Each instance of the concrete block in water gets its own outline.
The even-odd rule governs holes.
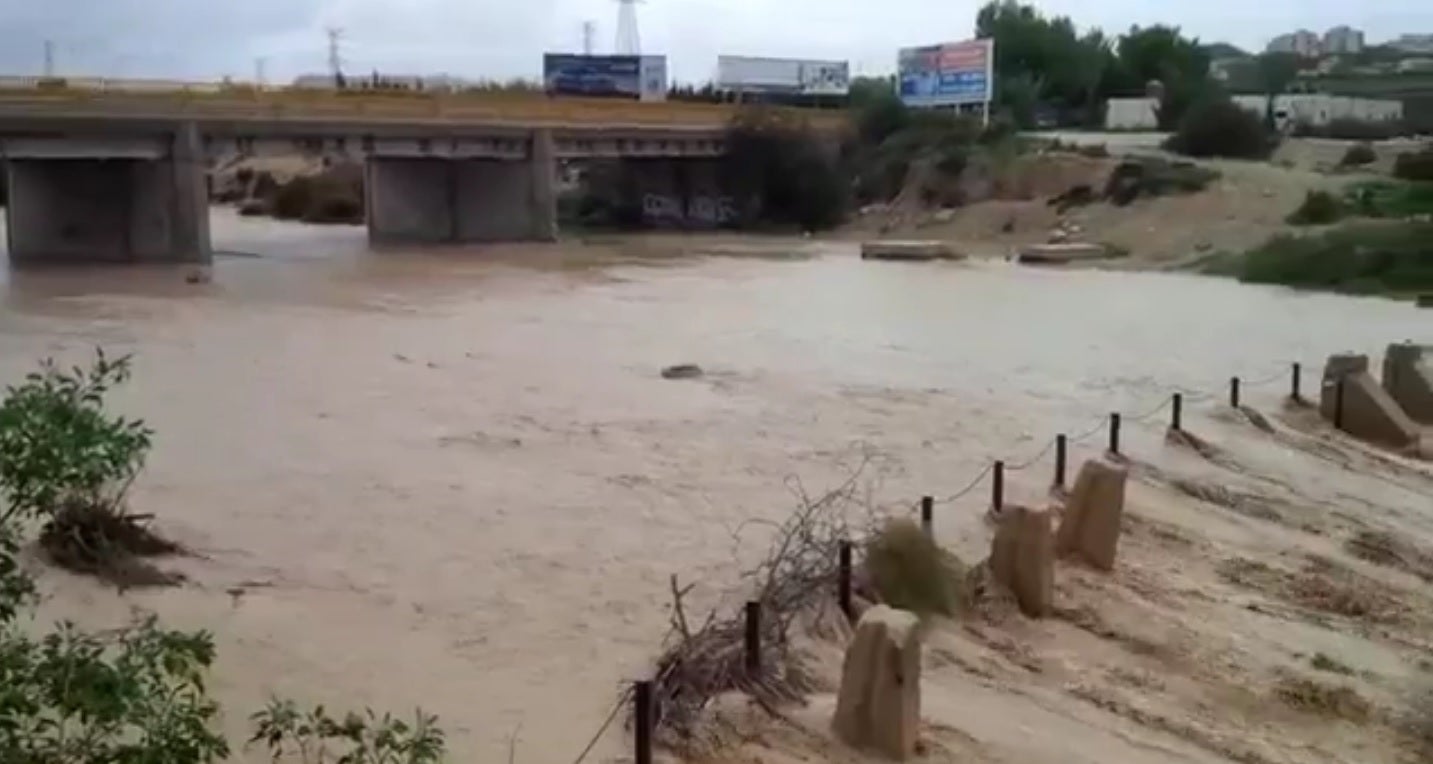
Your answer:
[[[1047,510],[1038,511],[1018,506],[1007,506],[1000,514],[1000,523],[993,542],[989,563],[992,578],[1013,593],[1022,611],[1030,617],[1040,618],[1048,614],[1053,601],[1055,540],[1052,531],[1051,513]]]
[[[1105,260],[1119,256],[1103,245],[1090,243],[1049,243],[1031,245],[1021,248],[1016,259],[1020,264],[1043,265],[1060,265],[1078,262]]]
[[[1128,472],[1124,468],[1092,459],[1083,465],[1069,499],[1056,539],[1056,553],[1062,556],[1077,556],[1096,568],[1107,571],[1113,570],[1120,536]]]
[[[1383,371],[1383,385],[1389,394],[1414,421],[1433,426],[1433,346],[1422,346],[1409,343],[1389,345],[1385,357]]]
[[[1368,357],[1359,355],[1338,355],[1330,357],[1325,369],[1321,392],[1320,410],[1323,417],[1339,426],[1341,430],[1362,439],[1401,449],[1416,445],[1420,438],[1419,427],[1389,394],[1368,372]]]
[[[861,249],[861,259],[907,261],[952,260],[964,259],[964,255],[958,252],[949,244],[939,241],[893,241],[876,241],[863,243]]]
[[[846,651],[837,707],[832,725],[838,737],[854,747],[874,750],[898,761],[915,756],[919,732],[921,648],[917,616],[879,604],[865,612],[856,628],[855,636]]]

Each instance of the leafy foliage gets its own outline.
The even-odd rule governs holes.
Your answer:
[[[1181,118],[1185,109],[1207,89],[1210,55],[1196,40],[1184,37],[1178,28],[1164,26],[1136,27],[1116,39],[1095,28],[1080,33],[1069,18],[1058,16],[1047,17],[1033,6],[1013,0],[992,0],[979,11],[976,24],[977,37],[995,39],[996,103],[1023,127],[1033,126],[1036,106],[1052,106],[1065,116],[1062,122],[1092,124],[1099,120],[1099,104],[1110,96],[1143,94],[1151,81],[1158,81],[1163,88],[1161,119],[1171,126]]]
[[[1237,105],[1227,97],[1220,96],[1205,99],[1191,107],[1180,122],[1176,131],[1166,142],[1166,148],[1175,152],[1196,157],[1225,157],[1249,159],[1266,159],[1276,146],[1276,141],[1259,116]]]
[[[386,713],[379,717],[370,709],[362,715],[349,711],[341,720],[329,715],[322,705],[303,713],[291,700],[273,699],[268,706],[250,717],[255,730],[248,743],[264,745],[275,762],[295,759],[302,764],[431,764],[442,760],[445,750],[444,732],[436,726],[436,717],[416,711],[412,725]]]
[[[114,507],[142,467],[153,433],[143,422],[106,414],[102,407],[104,394],[130,377],[130,357],[107,358],[101,349],[89,369],[62,370],[50,360],[43,361],[40,371],[29,374],[23,383],[9,387],[0,408],[0,487],[6,496],[0,523],[15,518],[48,517],[65,504],[75,502]]]
[[[1377,218],[1406,218],[1423,215],[1433,215],[1433,183],[1425,182],[1371,181],[1352,185],[1346,192],[1346,204],[1362,216]]]
[[[121,764],[195,763],[217,761],[229,753],[224,739],[210,729],[219,707],[207,697],[203,676],[215,658],[212,638],[205,632],[188,634],[161,629],[152,617],[108,635],[85,633],[66,623],[37,642],[21,634],[12,623],[0,633],[0,761],[16,764],[45,764],[71,762],[111,762]]]
[[[785,114],[755,107],[740,113],[727,130],[725,151],[718,170],[724,187],[731,190],[748,213],[746,218],[779,225],[796,225],[807,231],[831,228],[844,218],[847,202],[847,185],[837,167],[835,151],[823,147],[821,138],[806,125]]]
[[[1406,222],[1346,225],[1317,236],[1302,237],[1280,236],[1237,258],[1216,265],[1216,271],[1234,275],[1247,282],[1279,284],[1302,288],[1357,293],[1412,293],[1433,290],[1433,223]]]

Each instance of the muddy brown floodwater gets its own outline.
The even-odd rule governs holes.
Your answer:
[[[1324,356],[1348,348],[1373,353],[1428,326],[1408,304],[1257,288],[1196,276],[1029,270],[1002,263],[864,264],[848,244],[650,237],[480,250],[367,252],[362,231],[244,220],[216,210],[214,282],[190,286],[175,270],[71,269],[5,274],[0,291],[0,378],[13,381],[44,355],[81,362],[95,345],[136,355],[135,378],[114,403],[157,428],[156,448],[132,501],[199,554],[174,564],[193,579],[182,589],[121,594],[47,570],[45,615],[108,625],[146,607],[176,627],[213,629],[220,649],[215,681],[231,739],[242,740],[246,715],[273,693],[345,707],[370,705],[402,712],[418,704],[442,717],[458,761],[502,759],[515,729],[522,761],[571,761],[606,715],[620,683],[646,673],[667,622],[668,575],[701,583],[694,598],[715,602],[764,541],[752,518],[781,518],[792,504],[789,478],[814,489],[835,483],[867,452],[874,500],[888,505],[956,491],[997,455],[1015,460],[1037,454],[1055,432],[1087,432],[1106,412],[1150,410],[1176,387],[1221,392],[1231,375],[1277,380],[1245,392],[1253,402],[1282,394],[1288,362],[1303,361],[1311,391]],[[958,547],[986,501],[974,494],[941,509],[941,536]],[[1013,498],[1036,494],[1048,480],[1043,468],[1011,478]],[[664,381],[659,369],[674,363],[700,363],[704,380]],[[1127,443],[1160,437],[1161,422],[1130,424]],[[602,758],[622,752],[617,731],[598,744]]]

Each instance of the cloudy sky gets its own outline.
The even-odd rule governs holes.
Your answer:
[[[261,57],[270,81],[287,80],[300,73],[326,71],[326,27],[344,30],[342,53],[348,70],[402,73],[449,73],[472,78],[537,77],[543,51],[580,51],[583,21],[595,21],[598,52],[610,51],[616,33],[617,0],[0,0],[0,74],[38,74],[43,70],[44,41],[51,40],[59,74],[200,79],[251,78]],[[969,37],[980,2],[966,0],[647,0],[638,7],[642,52],[667,54],[674,79],[702,82],[713,75],[717,53],[847,59],[858,74],[889,73],[898,47]],[[1372,42],[1411,32],[1433,33],[1433,3],[1428,0],[1204,0],[1190,4],[1162,0],[1036,0],[1043,11],[1071,16],[1077,24],[1121,32],[1133,24],[1173,23],[1206,41],[1226,41],[1257,50],[1273,35],[1303,27],[1320,30],[1343,23],[1364,29]]]

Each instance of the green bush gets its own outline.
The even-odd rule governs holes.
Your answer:
[[[1409,293],[1433,290],[1433,222],[1350,224],[1312,237],[1279,236],[1233,260],[1222,264],[1220,269],[1247,282],[1285,285],[1300,288],[1357,293]]]
[[[360,200],[349,196],[322,196],[316,200],[304,213],[301,219],[305,223],[328,224],[336,223],[351,224],[363,223],[364,218],[364,211]]]
[[[271,214],[276,218],[282,220],[300,220],[307,213],[314,201],[316,191],[311,178],[299,176],[280,186],[274,194],[270,207]]]
[[[130,377],[130,357],[110,359],[100,350],[89,369],[77,367],[66,371],[47,359],[38,371],[28,374],[21,384],[8,387],[0,408],[0,486],[5,500],[0,522],[31,518],[52,519],[62,507],[74,504],[113,507],[122,502],[125,489],[142,468],[153,433],[143,422],[110,415],[103,410],[104,395]]]
[[[1433,181],[1433,145],[1429,145],[1417,152],[1400,154],[1396,159],[1393,171],[1394,176],[1403,180],[1418,181]]]
[[[1351,185],[1345,193],[1345,204],[1359,215],[1376,218],[1392,218],[1399,219],[1433,214],[1433,182],[1414,183],[1394,181],[1371,181]]]
[[[1339,162],[1340,167],[1360,167],[1369,165],[1377,161],[1377,153],[1371,144],[1364,142],[1349,147]]]
[[[1286,218],[1287,222],[1293,225],[1326,225],[1336,222],[1344,216],[1344,204],[1336,197],[1328,192],[1315,190],[1307,192],[1304,200],[1300,207]]]
[[[432,764],[442,760],[445,750],[444,732],[436,725],[436,717],[417,711],[412,725],[385,713],[381,718],[370,709],[362,715],[350,711],[341,718],[330,716],[322,705],[303,713],[291,700],[273,699],[267,707],[250,716],[254,730],[249,745],[259,744],[266,748],[272,761],[295,760],[301,764]]]
[[[726,151],[720,160],[719,173],[723,188],[729,190],[738,200],[738,208],[753,210],[758,222],[783,226],[793,225],[807,231],[820,230],[835,226],[844,220],[848,198],[848,183],[838,169],[835,152],[823,145],[823,139],[804,123],[782,113],[761,109],[741,111],[726,130]]]
[[[867,544],[865,564],[875,589],[885,603],[923,615],[935,614],[951,616],[959,613],[966,603],[964,578],[966,572],[959,561],[941,548],[915,523],[906,519],[890,520]]]
[[[1252,159],[1263,159],[1269,156],[1277,144],[1276,136],[1269,132],[1258,115],[1242,108],[1226,97],[1216,97],[1203,99],[1190,107],[1179,122],[1176,130],[1164,145],[1168,150],[1194,157],[1222,157]]]

